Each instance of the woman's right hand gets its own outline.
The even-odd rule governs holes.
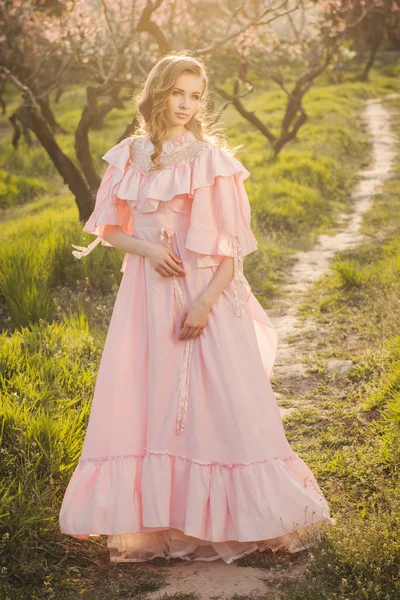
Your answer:
[[[173,253],[173,251],[163,244],[154,243],[146,252],[146,256],[156,272],[165,277],[176,276],[182,276],[186,275],[185,270],[179,264],[183,261]]]

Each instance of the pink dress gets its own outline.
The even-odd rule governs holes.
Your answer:
[[[191,560],[223,560],[227,563],[256,550],[285,548],[292,553],[307,546],[308,533],[318,531],[320,524],[333,522],[326,501],[310,469],[288,444],[270,380],[278,343],[277,330],[253,294],[243,271],[243,257],[257,250],[257,242],[250,228],[250,206],[243,181],[250,175],[241,162],[222,149],[200,140],[188,131],[175,140],[163,142],[162,170],[149,172],[153,144],[148,135],[128,137],[109,150],[103,157],[109,164],[98,191],[95,208],[83,230],[99,237],[87,248],[77,246],[76,258],[87,255],[98,242],[110,246],[102,237],[104,224],[117,224],[134,237],[170,246],[183,261],[186,277],[162,277],[143,256],[126,253],[122,266],[123,275],[116,299],[99,368],[89,421],[80,459],[66,490],[60,513],[60,532],[78,538],[106,535],[111,561],[141,562],[158,556]],[[181,310],[206,290],[224,255],[234,257],[234,278],[210,310],[208,323],[200,336],[186,340],[178,340]]]

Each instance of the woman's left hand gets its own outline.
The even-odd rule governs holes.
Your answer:
[[[206,304],[196,301],[186,309],[182,315],[180,325],[180,332],[179,339],[184,340],[196,337],[201,334],[203,330],[207,325],[210,308]]]

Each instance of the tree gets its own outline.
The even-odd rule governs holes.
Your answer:
[[[276,13],[261,26],[249,28],[235,40],[234,50],[237,61],[236,74],[232,78],[232,91],[228,91],[221,86],[217,88],[222,97],[229,103],[267,139],[272,151],[272,157],[276,158],[284,146],[294,139],[308,118],[303,105],[304,97],[320,74],[332,64],[340,61],[347,50],[344,44],[350,31],[361,22],[374,10],[375,1],[360,7],[360,1],[356,0],[357,12],[352,0],[327,0],[320,2],[306,0],[302,2],[291,2],[291,9],[282,14]],[[270,82],[280,87],[287,97],[284,115],[274,131],[256,114],[245,107],[243,99],[257,89],[256,79],[264,84]]]
[[[369,51],[369,55],[359,78],[360,80],[364,81],[368,80],[370,71],[374,63],[378,51],[385,40],[397,41],[400,46],[400,4],[399,0],[377,0],[369,13],[363,21],[356,26],[354,36],[358,43],[359,48],[363,51],[367,48]]]
[[[181,46],[191,49],[194,55],[211,56],[251,27],[255,27],[271,9],[261,6],[253,10],[251,17],[247,17],[248,7],[226,1],[217,5],[205,2],[166,0],[91,0],[59,0],[56,4],[47,3],[39,10],[36,1],[0,0],[0,6],[5,17],[0,26],[1,56],[0,75],[21,90],[23,101],[10,118],[15,128],[14,145],[18,144],[19,135],[18,124],[22,124],[24,131],[32,131],[45,149],[66,183],[75,195],[81,220],[85,221],[91,213],[101,178],[94,167],[89,144],[89,132],[114,108],[122,106],[121,89],[128,88],[131,94],[157,59],[163,54]],[[49,98],[50,92],[66,82],[66,75],[76,73],[89,80],[86,90],[86,102],[75,135],[75,150],[79,168],[63,153],[55,138],[56,129],[48,102],[46,111],[42,109],[42,100]],[[210,14],[212,10],[214,18],[205,25],[200,24],[194,35],[193,26],[199,13]],[[198,43],[199,38],[203,43],[201,48],[189,47]],[[131,122],[127,127],[125,134],[134,127]],[[280,1],[282,6],[288,2]]]

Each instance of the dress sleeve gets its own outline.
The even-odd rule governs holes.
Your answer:
[[[133,217],[128,204],[126,201],[118,197],[118,191],[119,187],[130,161],[130,146],[131,138],[126,138],[108,151],[102,158],[109,163],[97,192],[95,204],[93,211],[82,229],[83,231],[97,236],[95,240],[86,247],[71,244],[76,250],[72,252],[75,258],[80,258],[87,255],[93,250],[95,246],[101,242],[102,245],[112,247],[112,245],[104,239],[104,225],[118,225],[125,231],[131,235],[133,234]]]
[[[213,146],[201,158],[193,174],[193,188],[191,193],[193,200],[189,228],[187,234],[185,245],[187,249],[197,253],[197,263],[199,267],[211,265],[210,260],[215,259],[219,265],[224,256],[234,257],[234,278],[235,312],[237,316],[244,316],[243,257],[257,250],[258,243],[251,229],[251,208],[243,182],[250,174],[238,160],[221,149]]]

